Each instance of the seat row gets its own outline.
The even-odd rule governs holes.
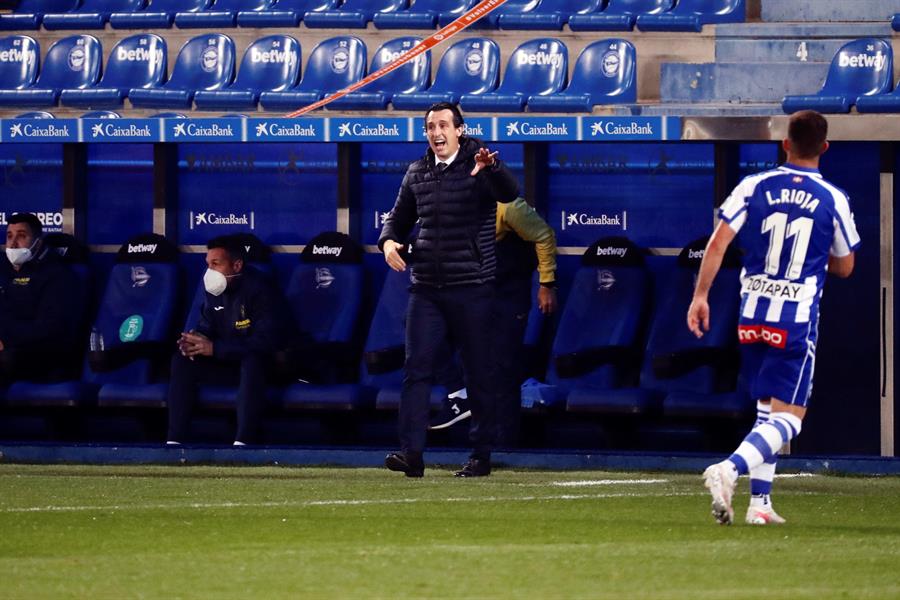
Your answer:
[[[445,26],[478,4],[478,0],[416,0],[411,4],[406,0],[316,0],[153,0],[38,0],[22,0],[13,14],[0,16],[0,29],[11,30],[44,28],[49,30],[68,29],[103,29],[107,22],[114,28],[127,29],[170,28],[173,24],[180,28],[267,27],[297,27],[301,21],[309,28],[365,28],[370,22],[382,29],[431,29]],[[649,31],[700,31],[706,23],[741,22],[745,20],[745,0],[669,0],[508,0],[505,4],[482,18],[477,27],[488,28],[538,30],[561,30],[566,23],[573,30],[631,30],[635,27]]]
[[[28,36],[14,35],[0,39],[0,106],[50,107],[60,102],[63,106],[98,108],[123,107],[126,97],[134,107],[190,109],[195,103],[199,110],[255,110],[260,103],[265,110],[291,110],[311,103],[361,80],[366,75],[367,49],[363,41],[353,36],[337,36],[316,44],[301,74],[302,52],[300,42],[288,35],[266,36],[247,46],[235,78],[235,45],[230,37],[217,33],[201,35],[186,42],[178,54],[171,76],[166,80],[168,51],[164,38],[148,32],[123,38],[110,52],[101,78],[102,50],[100,41],[92,35],[75,35],[56,41],[49,49],[41,67],[39,42]],[[522,43],[510,56],[502,84],[500,80],[500,47],[488,38],[467,38],[452,45],[444,54],[431,85],[431,52],[422,54],[357,91],[334,101],[328,108],[340,110],[384,109],[390,104],[400,110],[422,110],[437,101],[460,103],[464,109],[474,111],[521,111],[527,108],[540,111],[590,112],[595,105],[636,102],[636,53],[632,43],[618,38],[593,42],[580,53],[568,82],[568,51],[564,43],[554,38],[540,38]],[[373,73],[405,54],[422,40],[415,37],[401,37],[384,43],[376,51],[368,71]]]

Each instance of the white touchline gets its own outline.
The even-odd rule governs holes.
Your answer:
[[[649,484],[668,483],[669,480],[663,479],[604,479],[602,480],[559,481],[557,482],[551,482],[549,485],[563,487],[582,487],[599,486],[622,485]]]

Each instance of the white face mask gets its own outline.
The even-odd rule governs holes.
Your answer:
[[[36,239],[31,246],[27,248],[6,248],[6,255],[8,259],[13,266],[20,266],[30,261],[33,257],[32,250],[37,242]]]
[[[218,271],[213,270],[208,268],[204,275],[203,279],[205,290],[214,296],[219,296],[224,292],[227,286],[227,277]]]

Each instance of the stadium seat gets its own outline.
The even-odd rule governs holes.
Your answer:
[[[373,22],[376,28],[383,29],[432,29],[438,26],[445,26],[463,14],[476,4],[478,0],[418,0],[408,9],[391,12],[379,12],[374,15]]]
[[[621,39],[608,39],[592,43],[584,49],[578,58],[568,87],[560,93],[541,96],[532,96],[528,103],[529,109],[542,112],[592,112],[593,105],[635,103],[637,98],[636,79],[637,68],[635,48],[629,41]]]
[[[89,35],[75,35],[58,40],[50,47],[44,60],[41,71],[34,85],[26,88],[12,90],[4,89],[0,90],[0,106],[55,106],[63,89],[81,89],[95,85],[100,76],[102,57],[102,48],[98,39]]]
[[[264,91],[279,92],[294,86],[299,79],[301,66],[301,47],[295,38],[283,35],[273,35],[256,40],[245,51],[237,77],[233,84],[224,89],[211,91],[198,91],[194,98],[197,108],[203,110],[255,109],[258,103],[260,94]]]
[[[402,110],[424,110],[436,102],[446,102],[457,103],[462,94],[481,94],[495,90],[499,81],[500,65],[500,52],[497,43],[487,38],[469,38],[454,43],[443,55],[431,88],[425,91],[399,94],[394,95],[392,101],[394,108]]]
[[[537,6],[529,11],[517,13],[501,13],[498,23],[500,29],[509,30],[561,30],[573,15],[587,15],[596,13],[603,8],[605,0],[541,0]]]
[[[75,9],[79,5],[79,0],[20,0],[12,13],[0,14],[0,30],[38,30],[39,29],[45,13],[61,13]]]
[[[120,41],[112,50],[107,60],[105,72],[96,87],[80,90],[63,90],[60,97],[61,104],[65,106],[100,108],[107,107],[120,107],[131,89],[158,87],[165,79],[167,68],[167,47],[165,41],[156,34],[136,34]]]
[[[482,94],[463,94],[459,103],[466,111],[487,112],[519,112],[523,110],[530,97],[558,93],[565,85],[567,76],[568,52],[566,46],[559,40],[552,38],[539,38],[521,44],[513,53],[508,61],[503,80],[496,91]]]
[[[745,0],[679,0],[673,9],[667,12],[659,14],[644,14],[637,16],[636,25],[641,31],[682,31],[701,32],[703,25],[707,24],[744,22],[746,18],[746,7]]]
[[[896,31],[900,31],[900,13],[892,15],[891,24],[893,30]]]
[[[40,45],[34,38],[22,35],[14,35],[0,38],[0,90],[15,90],[28,88],[33,85],[36,80],[40,67]]]
[[[176,112],[161,112],[156,114],[147,115],[146,118],[156,118],[169,119],[173,118],[182,119],[186,119],[187,117],[185,114]]]
[[[900,112],[900,84],[892,92],[888,93],[863,96],[859,96],[855,102],[856,108],[859,113],[895,113]]]
[[[569,20],[569,28],[574,31],[629,31],[633,30],[638,15],[650,14],[654,15],[668,12],[674,5],[676,0],[609,0],[608,4],[602,12],[572,15]]]
[[[307,243],[300,259],[302,263],[294,269],[286,290],[286,297],[298,329],[306,338],[297,348],[287,353],[290,370],[309,383],[292,384],[284,390],[283,407],[290,410],[354,410],[371,406],[375,394],[354,383],[358,375],[360,357],[358,339],[363,294],[362,247],[348,236],[337,232],[327,232],[318,235]]]
[[[182,29],[195,28],[213,29],[220,28],[235,27],[238,12],[254,12],[266,10],[272,6],[274,0],[215,0],[214,4],[205,10],[184,12],[178,12],[175,16],[174,22],[177,27]]]
[[[819,92],[811,95],[791,95],[784,98],[782,104],[783,111],[789,114],[800,110],[811,109],[826,113],[847,113],[860,96],[883,94],[890,92],[893,86],[892,48],[889,42],[875,38],[863,38],[845,44],[833,58],[824,83]]]
[[[518,15],[530,12],[539,5],[540,0],[507,0],[504,4],[484,16],[476,23],[472,27],[479,29],[498,29],[500,17],[506,15]]]
[[[103,29],[108,21],[111,14],[115,12],[131,12],[143,9],[146,0],[82,0],[81,4],[75,9],[62,13],[45,13],[42,23],[45,30],[70,30]]]
[[[297,27],[306,13],[336,9],[338,5],[338,0],[278,0],[274,5],[265,10],[259,11],[240,11],[237,16],[237,24],[242,27]]]
[[[235,50],[232,39],[222,34],[207,34],[190,39],[180,50],[169,81],[157,88],[146,89],[142,88],[130,90],[128,95],[133,107],[151,107],[184,108],[190,107],[195,93],[201,90],[218,90],[232,82],[234,74]]]
[[[314,102],[322,98],[327,94],[337,91],[360,80],[365,74],[367,57],[365,44],[359,38],[351,36],[338,36],[320,42],[312,51],[306,65],[306,69],[299,84],[295,87],[283,92],[263,92],[260,97],[260,104],[267,110],[288,110],[295,109]]]
[[[308,28],[332,28],[336,29],[351,28],[364,29],[377,12],[393,12],[407,8],[409,0],[346,0],[337,10],[327,10],[308,13],[304,17],[304,22]]]
[[[206,9],[212,4],[213,0],[153,0],[144,11],[124,12],[115,12],[110,15],[109,22],[112,29],[154,29],[171,28],[176,14],[181,13],[202,11]]]
[[[395,94],[420,92],[428,86],[431,70],[431,53],[428,51],[359,90],[337,99],[328,105],[329,109],[339,110],[343,109],[356,110],[385,109]],[[411,37],[402,37],[387,42],[378,49],[373,58],[369,72],[373,73],[382,68],[421,42],[421,38]]]
[[[114,111],[97,110],[99,111],[93,111],[82,114],[79,118],[86,119],[115,119],[122,118],[122,115]]]
[[[17,115],[13,118],[18,119],[52,119],[56,117],[52,114],[45,111],[31,111],[33,112],[28,112]]]

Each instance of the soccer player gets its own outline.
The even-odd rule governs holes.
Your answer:
[[[846,193],[825,180],[819,172],[819,157],[828,149],[826,119],[815,111],[801,111],[791,116],[787,139],[782,141],[788,162],[773,170],[749,176],[740,183],[720,207],[720,221],[707,246],[686,320],[689,328],[699,338],[709,329],[708,294],[727,248],[738,234],[745,251],[738,336],[742,346],[742,368],[759,412],[757,424],[729,458],[708,467],[702,477],[712,497],[712,514],[721,525],[733,523],[732,495],[739,475],[751,475],[751,503],[745,520],[753,525],[785,522],[774,510],[769,496],[779,449],[799,434],[811,391],[816,348],[819,309],[826,273],[846,278],[854,268],[854,253],[860,242]]]

